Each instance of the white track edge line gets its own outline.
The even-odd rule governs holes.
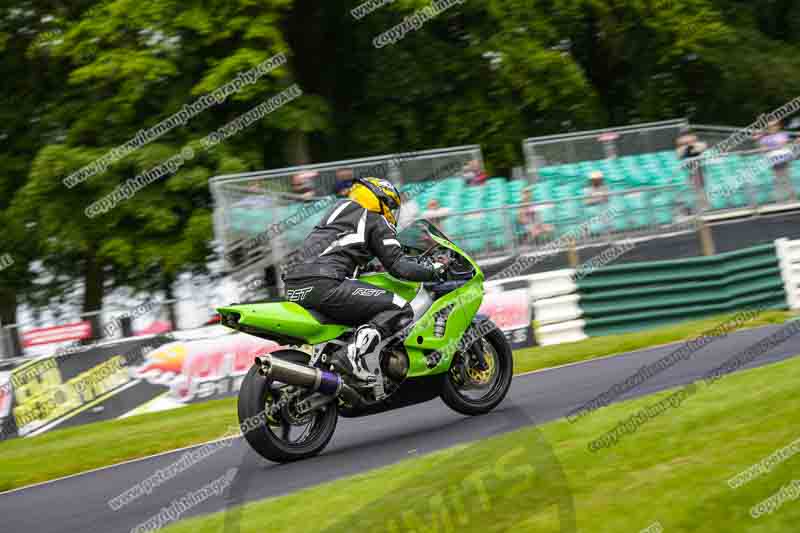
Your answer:
[[[195,444],[142,457],[136,458],[113,464],[53,479],[32,484],[2,492],[0,492],[0,497],[13,493],[73,478],[125,465],[179,452],[227,440],[241,438],[241,435],[234,437],[225,437],[205,442]]]

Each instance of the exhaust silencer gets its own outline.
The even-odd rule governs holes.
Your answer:
[[[309,389],[313,391],[332,396],[338,396],[344,385],[341,377],[336,374],[305,365],[290,362],[279,358],[275,358],[269,355],[255,357],[255,361],[261,375],[269,379]]]

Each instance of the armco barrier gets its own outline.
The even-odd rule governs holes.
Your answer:
[[[528,276],[529,292],[532,302],[536,324],[535,334],[540,345],[548,345],[579,341],[586,338],[584,331],[585,322],[581,318],[583,314],[574,278],[575,271],[570,268],[554,271],[541,273]]]
[[[755,306],[768,309],[787,309],[784,285],[775,245],[771,243],[714,256],[666,261],[648,262],[609,266],[595,270],[577,283],[587,334],[593,336],[635,331],[681,320],[693,319]]]
[[[800,309],[800,240],[789,240],[785,238],[775,240],[776,248],[786,295],[786,300],[789,307],[794,310]]]

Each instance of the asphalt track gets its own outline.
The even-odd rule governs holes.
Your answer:
[[[675,350],[679,344],[656,348],[547,370],[517,377],[505,402],[494,412],[484,417],[468,418],[452,412],[439,400],[379,415],[357,419],[341,419],[333,440],[322,455],[310,460],[284,465],[260,461],[243,498],[246,502],[275,496],[397,462],[413,455],[424,454],[459,443],[481,439],[531,424],[539,424],[562,417],[636,372],[644,363],[651,363]],[[241,464],[248,450],[243,440],[239,438],[139,499],[115,511],[106,503],[136,483],[179,459],[183,450],[6,493],[0,495],[0,529],[5,533],[45,533],[128,532],[188,492],[196,490]],[[769,326],[735,333],[709,343],[686,360],[678,363],[618,398],[622,400],[652,393],[698,380],[711,370],[782,327]],[[758,357],[744,368],[773,363],[800,354],[800,335],[796,335]],[[225,496],[213,496],[181,518],[223,510],[226,506]],[[512,408],[522,409],[526,417],[508,417]],[[681,416],[679,410],[667,416]]]

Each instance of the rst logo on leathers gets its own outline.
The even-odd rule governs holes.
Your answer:
[[[308,294],[312,291],[313,287],[300,288],[302,289],[288,290],[286,291],[287,295],[287,300],[292,302],[296,302],[304,300]]]
[[[352,295],[357,296],[357,295],[364,296],[377,296],[386,293],[386,291],[379,289],[363,288],[356,288],[352,294]]]

